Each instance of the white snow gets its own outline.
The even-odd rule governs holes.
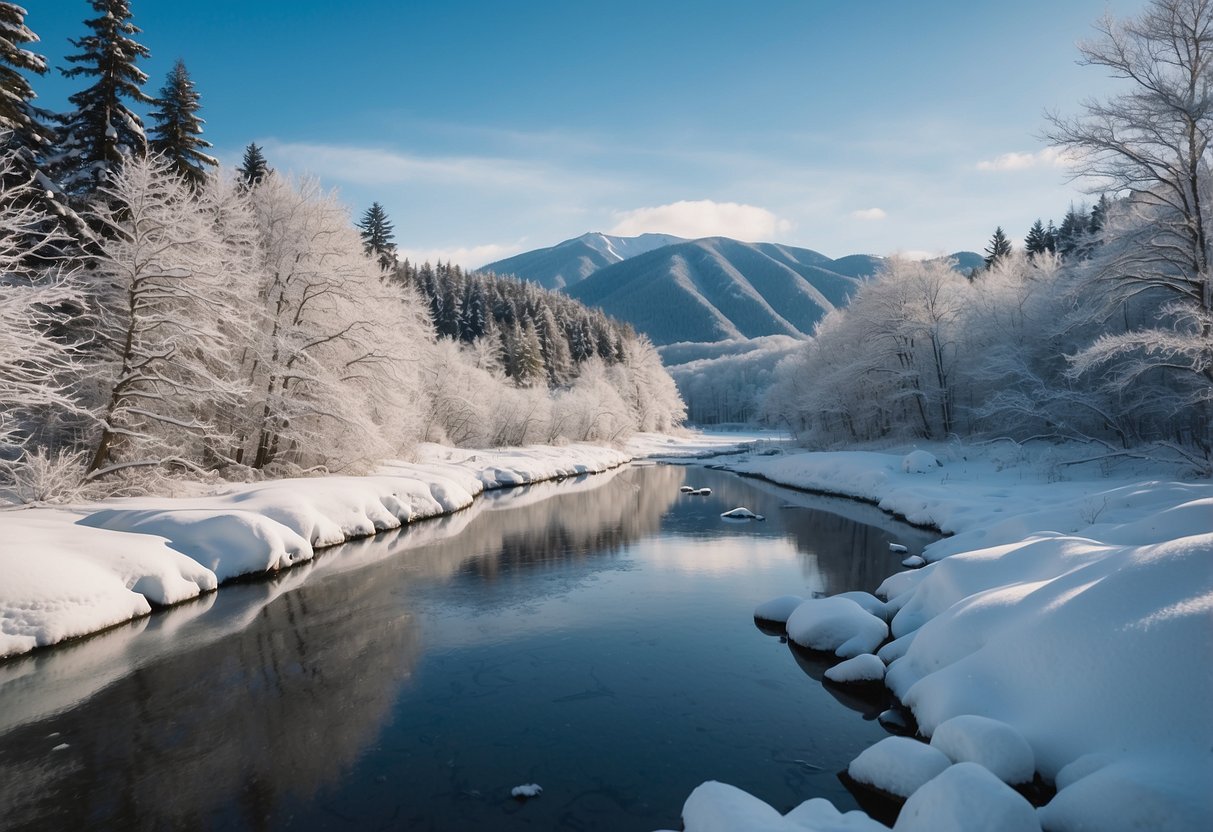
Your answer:
[[[887,608],[885,603],[871,593],[860,591],[850,591],[841,593],[833,597],[850,599],[856,603],[869,613],[878,617],[884,618],[887,613]]]
[[[512,787],[511,792],[511,796],[515,798],[533,798],[539,796],[543,790],[539,784],[532,783]]]
[[[894,736],[885,738],[862,752],[848,766],[848,774],[855,780],[901,797],[908,797],[951,765],[951,761],[940,751],[915,739]]]
[[[754,617],[762,620],[782,623],[786,623],[792,612],[806,599],[796,595],[785,595],[770,599],[760,604],[755,608]]]
[[[922,557],[918,555],[912,555],[901,561],[902,567],[911,568],[918,568],[923,566],[926,564],[926,560]]]
[[[894,827],[895,832],[1028,832],[1040,832],[1041,827],[1034,808],[1026,799],[976,763],[962,762],[950,767],[915,792],[902,808]]]
[[[789,638],[797,644],[815,650],[833,652],[841,658],[848,658],[875,651],[888,635],[889,629],[884,621],[868,612],[852,599],[838,597],[808,599],[796,608],[788,619],[786,626]]]
[[[764,516],[755,513],[746,507],[738,507],[721,513],[721,518],[740,520],[765,520]]]
[[[944,753],[953,763],[968,762],[978,763],[1004,782],[1013,785],[1031,782],[1035,769],[1034,755],[1031,748],[1020,733],[1007,724],[981,716],[967,714],[954,717],[941,724],[932,735],[930,744]]]
[[[770,805],[738,788],[715,781],[708,781],[697,787],[685,802],[682,813],[685,832],[828,832],[888,832],[888,828],[874,821],[861,811],[841,813],[827,800],[819,798],[808,800],[793,809],[786,815],[782,815]]]
[[[485,489],[603,471],[628,462],[628,454],[597,445],[576,444],[559,447],[540,446],[488,451],[421,446],[417,462],[389,462],[372,476],[289,479],[234,486],[206,496],[115,499],[93,504],[0,510],[0,646],[0,658],[98,631],[149,613],[153,607],[178,603],[215,589],[221,582],[241,575],[270,572],[312,559],[315,549],[467,507]]]
[[[884,662],[874,654],[866,653],[842,662],[828,669],[824,673],[825,678],[838,683],[849,683],[874,682],[883,680],[886,670]]]
[[[912,474],[921,474],[928,473],[942,466],[938,458],[926,451],[920,450],[914,450],[903,457],[901,464],[902,472]]]
[[[889,549],[891,552],[900,554],[904,553],[908,553],[908,549],[905,545],[897,543],[889,543]]]

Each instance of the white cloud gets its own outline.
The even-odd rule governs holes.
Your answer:
[[[450,262],[467,269],[474,269],[524,251],[525,239],[512,244],[486,244],[464,247],[417,249],[409,248],[399,248],[397,254],[400,260],[407,259],[414,263],[425,263]]]
[[[991,160],[984,160],[977,163],[977,169],[985,171],[1016,171],[1037,168],[1064,168],[1072,166],[1076,160],[1072,152],[1058,146],[1050,146],[1035,152],[1011,152],[1000,155]]]
[[[621,236],[633,236],[644,233],[663,233],[690,238],[725,236],[747,241],[769,241],[791,230],[792,224],[761,207],[731,202],[720,203],[710,200],[685,201],[615,213],[616,224],[609,233]]]
[[[878,221],[883,220],[887,217],[887,213],[882,209],[878,207],[863,209],[852,211],[850,217],[863,221]]]

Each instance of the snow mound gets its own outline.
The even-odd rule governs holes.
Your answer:
[[[961,715],[945,721],[935,731],[930,744],[941,751],[955,763],[973,762],[981,765],[1005,783],[1015,785],[1031,781],[1035,771],[1034,755],[1030,746],[1020,733],[1005,723],[975,715]]]
[[[763,801],[736,787],[715,781],[708,781],[697,787],[685,802],[682,813],[685,832],[806,832],[888,832],[888,828],[873,820],[861,811],[839,812],[828,800],[817,798],[806,801],[793,809],[785,816]]]
[[[533,783],[516,786],[511,789],[511,796],[518,799],[525,799],[537,797],[541,794],[543,790],[541,786]]]
[[[838,683],[858,683],[883,681],[885,673],[885,663],[875,655],[866,653],[842,662],[828,669],[824,673],[825,678]]]
[[[908,549],[905,545],[897,543],[889,543],[889,550],[894,553],[902,554],[904,553],[908,553]]]
[[[915,450],[904,456],[901,462],[901,468],[904,473],[913,474],[922,474],[929,473],[942,466],[938,458],[925,450]]]
[[[865,750],[850,763],[847,772],[854,780],[880,789],[896,796],[908,797],[951,765],[950,760],[939,750],[919,741],[906,737],[888,737]]]
[[[761,620],[782,623],[786,623],[792,613],[805,599],[795,595],[786,595],[770,599],[760,604],[755,608],[754,617]]]
[[[1035,810],[1027,800],[981,766],[971,762],[963,762],[952,766],[914,792],[903,806],[894,827],[895,832],[1015,832],[1040,832],[1041,826]]]
[[[925,559],[918,555],[910,555],[910,556],[902,560],[901,565],[907,568],[919,568],[927,564]]]
[[[725,519],[748,520],[765,520],[764,516],[755,513],[745,507],[738,507],[725,512],[722,512],[720,516]]]
[[[861,591],[850,591],[839,593],[832,597],[846,598],[853,601],[866,611],[878,617],[884,618],[886,614],[886,604],[870,593]]]
[[[786,624],[789,637],[795,643],[814,650],[834,652],[839,658],[848,658],[875,651],[889,634],[888,625],[881,619],[866,611],[854,600],[838,597],[806,600],[793,611]]]

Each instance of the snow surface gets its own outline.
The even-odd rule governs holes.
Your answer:
[[[893,736],[884,739],[860,753],[848,766],[848,774],[855,780],[901,797],[908,797],[951,765],[951,761],[941,751],[915,739]]]
[[[416,462],[388,462],[371,476],[301,478],[233,486],[204,496],[115,499],[93,504],[0,510],[0,649],[1,658],[101,630],[149,613],[153,607],[178,603],[215,589],[221,582],[243,575],[271,572],[312,559],[315,549],[465,508],[484,490],[608,470],[631,459],[620,451],[587,443],[556,447],[539,446],[489,451],[421,446]]]
[[[940,725],[932,736],[930,744],[944,753],[953,763],[968,762],[978,763],[1004,782],[1013,785],[1031,782],[1035,769],[1034,755],[1031,748],[1022,735],[1012,727],[996,720],[970,714],[953,717]]]
[[[866,653],[847,660],[827,669],[824,673],[825,678],[838,683],[855,683],[883,681],[886,669],[884,662],[874,654]]]
[[[907,800],[894,826],[895,832],[1004,832],[1040,832],[1041,826],[1035,810],[1027,800],[978,764],[963,761],[950,767],[919,789]]]
[[[921,450],[915,450],[903,457],[901,465],[903,473],[916,474],[928,473],[943,465],[932,453]]]
[[[788,832],[888,832],[888,828],[876,822],[860,811],[841,813],[827,800],[819,798],[806,801],[784,815],[766,803],[735,787],[714,781],[709,781],[698,786],[685,802],[682,813],[685,832]]]
[[[868,500],[909,520],[953,534],[923,550],[928,566],[890,576],[875,593],[884,598],[894,640],[878,651],[887,665],[886,684],[912,710],[925,736],[943,733],[938,743],[961,761],[905,810],[897,829],[1036,828],[1021,811],[1007,808],[1010,826],[996,826],[967,795],[1027,804],[994,775],[1017,780],[1027,769],[1023,748],[1009,737],[1023,737],[1037,770],[1060,789],[1038,817],[1052,830],[1213,829],[1213,661],[1213,498],[1213,482],[1181,482],[1160,462],[1063,464],[1073,448],[942,445],[932,449],[941,466],[910,464],[910,454],[864,452],[800,453],[726,460],[726,467],[785,485]],[[986,734],[972,722],[948,723],[965,716],[986,717],[1008,727]],[[803,608],[788,618],[789,635]],[[925,821],[907,827],[920,811]]]
[[[782,623],[786,623],[792,612],[806,599],[796,595],[787,595],[774,598],[760,604],[755,608],[754,617],[762,620]]]
[[[786,626],[789,638],[797,644],[815,650],[833,652],[841,658],[848,658],[875,651],[889,634],[888,626],[881,618],[875,617],[852,599],[836,597],[808,599],[798,606],[788,618]]]

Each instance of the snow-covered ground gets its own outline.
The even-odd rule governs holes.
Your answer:
[[[912,792],[895,829],[1187,830],[1213,827],[1213,482],[1178,480],[1159,466],[1067,465],[1057,451],[1028,451],[1015,445],[981,447],[941,446],[930,451],[807,453],[731,460],[728,467],[787,485],[866,499],[905,517],[955,534],[925,548],[926,567],[890,576],[879,589],[894,640],[877,653],[887,665],[886,683],[918,719],[920,731],[948,761],[942,772],[923,778],[922,753],[907,740],[889,741],[857,758],[852,774],[892,793]],[[683,812],[687,831],[716,829],[708,817],[729,817],[732,829],[882,829],[824,813],[819,823],[798,809],[785,816],[746,794],[706,783],[689,798]],[[837,599],[811,599],[789,613],[786,598],[772,604],[788,617],[788,631],[827,617],[837,630],[845,617],[827,605]],[[1028,765],[1059,788],[1055,798],[1037,811],[1003,781],[1023,780]],[[831,630],[831,647],[868,633]],[[872,623],[858,607],[845,610],[862,625]]]
[[[116,499],[76,505],[0,509],[0,658],[101,630],[217,588],[223,581],[243,575],[270,572],[312,559],[315,549],[467,507],[484,490],[606,470],[628,462],[630,453],[590,444],[491,450],[467,450],[428,445],[419,449],[417,462],[386,462],[372,476],[303,478],[224,487],[200,496]]]

